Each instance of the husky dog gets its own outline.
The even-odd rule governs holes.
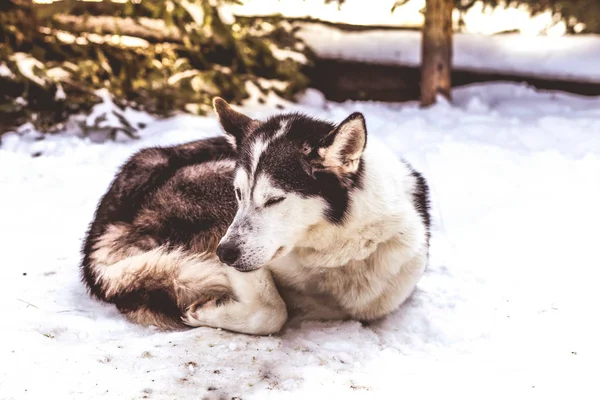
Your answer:
[[[165,329],[199,325],[259,335],[279,332],[289,318],[375,320],[392,313],[409,297],[426,268],[429,251],[429,198],[426,179],[373,138],[368,139],[364,115],[355,112],[337,125],[298,114],[280,114],[260,122],[240,113],[218,97],[213,103],[225,135],[170,147],[145,148],[130,158],[121,168],[97,208],[83,247],[82,277],[94,297],[113,304],[132,321]]]

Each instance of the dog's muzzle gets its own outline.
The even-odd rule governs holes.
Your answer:
[[[216,254],[221,262],[233,267],[239,260],[241,256],[241,251],[238,246],[230,242],[226,242],[221,244],[217,247]]]
[[[241,257],[242,253],[239,247],[235,243],[231,242],[224,242],[217,247],[216,254],[220,261],[225,264],[241,272],[249,272],[257,269],[261,267],[255,267],[249,266],[244,264]]]

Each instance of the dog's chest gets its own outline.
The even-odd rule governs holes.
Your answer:
[[[326,268],[310,268],[303,266],[297,256],[292,253],[276,261],[268,266],[271,271],[278,287],[293,289],[297,291],[314,293],[317,289],[317,282],[324,279],[328,269]]]
[[[398,272],[400,266],[387,261],[393,259],[387,256],[388,252],[393,251],[396,247],[388,242],[382,246],[376,246],[375,250],[363,259],[358,260],[354,259],[334,266],[323,267],[318,264],[319,256],[323,256],[323,263],[327,262],[327,254],[319,254],[309,262],[318,261],[308,267],[307,259],[294,252],[272,263],[269,267],[278,286],[283,290],[287,288],[310,296],[325,295],[330,295],[345,304],[344,298],[348,296],[360,296],[363,291],[371,292],[375,288],[384,288],[389,282],[390,277]]]

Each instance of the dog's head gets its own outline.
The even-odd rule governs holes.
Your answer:
[[[241,271],[251,271],[289,253],[307,234],[313,225],[324,222],[335,224],[343,223],[349,204],[350,191],[360,188],[363,168],[362,154],[366,145],[367,135],[364,117],[359,113],[353,113],[338,125],[297,114],[280,114],[263,121],[251,118],[236,111],[221,98],[216,98],[213,104],[223,130],[236,151],[237,157],[233,189],[238,201],[238,211],[217,249],[217,254],[221,261]]]

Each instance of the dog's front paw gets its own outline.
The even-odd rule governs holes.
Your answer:
[[[220,294],[218,295],[208,296],[204,296],[198,299],[193,303],[187,307],[187,310],[194,311],[201,309],[208,310],[206,309],[216,308],[222,306],[227,303],[233,300],[231,295],[227,294]]]
[[[212,326],[214,322],[215,311],[221,307],[216,306],[216,302],[212,302],[209,304],[205,303],[198,307],[192,308],[188,308],[184,313],[181,318],[183,322],[187,325],[192,326]]]
[[[198,299],[186,308],[181,318],[184,323],[191,326],[205,326],[210,324],[212,316],[216,310],[222,307],[233,300],[230,295],[219,295],[215,296],[204,296]]]
[[[194,310],[186,310],[184,314],[182,315],[181,319],[183,323],[189,326],[197,327],[204,326],[211,326],[210,321],[209,315],[207,315],[207,310],[204,310],[201,308]]]

